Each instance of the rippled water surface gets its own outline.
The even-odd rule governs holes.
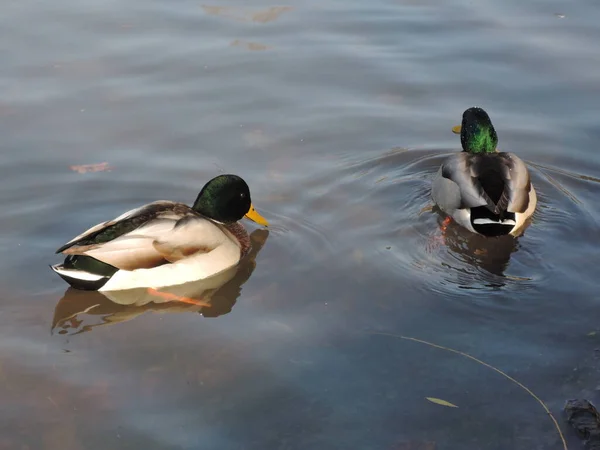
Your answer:
[[[562,1],[323,0],[275,4],[234,1],[223,3],[94,0],[30,3],[9,0],[0,16],[0,149],[0,287],[0,449],[371,449],[375,450],[488,449],[562,449],[565,445],[540,401],[482,361],[527,386],[555,416],[571,450],[581,447],[560,414],[565,400],[577,396],[599,401],[597,349],[600,345],[598,282],[600,90],[600,11],[595,0]],[[249,181],[255,206],[272,222],[267,231],[247,223],[255,249],[240,266],[209,285],[187,285],[185,293],[205,301],[205,306],[137,297],[73,291],[49,270],[57,247],[91,225],[158,198],[192,203],[205,181],[221,172],[235,172]],[[429,183],[444,156],[459,149],[459,138],[450,132],[466,107],[486,107],[498,131],[501,149],[514,151],[529,163],[540,201],[532,224],[520,239],[481,240],[451,225],[441,233],[441,217],[430,208]],[[426,397],[446,400],[459,408],[432,403]]]

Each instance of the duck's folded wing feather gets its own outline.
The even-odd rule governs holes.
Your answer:
[[[504,162],[505,160],[505,191],[507,199],[507,209],[509,212],[522,213],[526,211],[529,205],[531,185],[530,175],[527,167],[523,161],[515,155],[511,153],[505,153]]]
[[[93,249],[86,250],[80,253],[92,257],[122,270],[135,270],[141,268],[154,268],[167,262],[163,255],[154,248],[153,243],[154,239],[149,236],[124,236],[116,239],[106,244]]]
[[[483,188],[478,179],[479,175],[479,157],[463,152],[451,156],[444,162],[441,169],[441,173],[443,177],[450,180],[456,184],[460,191],[461,202],[460,209],[485,206],[491,209],[495,208],[494,204]]]
[[[86,239],[92,236],[113,225],[120,220],[124,220],[131,216],[135,214],[144,207],[140,207],[128,211],[124,213],[120,216],[112,220],[108,221],[102,222],[93,226],[87,230],[80,234],[75,237],[56,250],[56,253],[61,253],[65,250],[72,246],[77,245],[77,243]]]
[[[85,255],[92,257],[122,270],[133,270],[141,268],[152,268],[167,262],[163,255],[154,248],[153,243],[157,236],[167,235],[172,231],[176,221],[171,219],[154,219],[137,229],[131,232],[104,243],[85,245],[80,245],[69,248],[64,253],[68,254]]]
[[[104,244],[129,233],[143,226],[156,219],[169,218],[176,219],[182,215],[190,213],[190,208],[183,204],[166,201],[157,201],[126,212],[115,219],[98,224],[92,227],[65,244],[58,249],[55,253],[74,254],[82,254],[78,247],[84,247],[88,249],[93,246]]]
[[[173,263],[188,258],[193,255],[210,252],[224,243],[231,242],[223,232],[220,226],[204,218],[194,215],[189,215],[182,218],[158,218],[127,234],[110,241],[85,250],[85,254],[124,270],[134,270],[146,268],[153,268],[166,263]]]
[[[180,245],[170,242],[158,239],[152,242],[152,244],[156,252],[157,252],[167,261],[172,263],[188,257],[199,252],[206,253],[212,250],[211,248],[204,246],[191,243],[191,244]]]
[[[176,262],[197,253],[208,253],[229,240],[221,227],[215,223],[198,216],[189,215],[182,218],[175,223],[173,229],[168,233],[162,234],[153,241],[153,247],[158,252],[169,262]]]

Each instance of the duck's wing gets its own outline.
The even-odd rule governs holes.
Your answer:
[[[55,253],[72,254],[80,254],[84,251],[112,241],[152,222],[162,219],[178,220],[180,218],[192,213],[191,208],[184,204],[167,201],[157,201],[128,211],[116,218],[96,225],[71,240],[59,248]]]
[[[529,172],[524,162],[514,154],[506,152],[499,152],[490,154],[474,155],[472,163],[473,174],[477,176],[477,181],[491,201],[488,209],[498,215],[505,211],[519,213],[526,211],[529,205],[529,194],[531,187]]]
[[[85,263],[85,257],[90,257],[121,270],[132,270],[157,267],[168,262],[174,262],[206,248],[198,244],[198,240],[202,240],[202,234],[189,233],[189,226],[193,223],[211,223],[207,219],[200,217],[186,205],[167,201],[158,201],[128,212],[115,219],[95,226],[59,249],[63,254],[71,256],[70,263],[76,267]]]
[[[440,169],[438,177],[439,180],[436,195],[448,204],[452,204],[454,209],[463,209],[484,206],[491,209],[495,208],[495,204],[485,190],[479,180],[481,169],[480,158],[476,155],[469,154],[465,152],[461,152],[450,156],[443,163]]]
[[[529,192],[531,188],[531,184],[528,170],[524,162],[514,154],[505,152],[475,155],[464,152],[452,156],[445,161],[441,169],[441,176],[455,184],[460,192],[460,208],[469,208],[484,207],[495,214],[499,214],[503,211],[518,213],[525,211],[529,205]]]
[[[175,263],[181,260],[188,260],[193,256],[196,260],[200,254],[212,254],[213,250],[228,243],[236,249],[239,257],[239,246],[224,233],[222,226],[196,214],[190,209],[186,215],[184,211],[174,211],[170,209],[156,213],[139,227],[107,242],[74,246],[68,249],[64,253],[75,255],[83,255],[88,256],[122,270],[152,269],[167,263]]]
[[[528,209],[530,201],[530,192],[532,188],[529,171],[524,162],[518,157],[511,153],[500,153],[499,155],[503,160],[505,187],[503,195],[507,198],[507,211],[515,213],[523,213]]]

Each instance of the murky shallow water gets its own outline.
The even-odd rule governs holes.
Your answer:
[[[571,4],[555,1],[517,2],[411,1],[200,4],[188,1],[174,3],[131,1],[126,4],[96,1],[38,4],[8,2],[0,18],[2,162],[0,166],[0,283],[4,292],[0,314],[0,448],[37,449],[175,448],[232,449],[563,449],[558,433],[540,404],[527,392],[488,367],[444,349],[375,332],[411,337],[468,353],[514,377],[538,395],[559,420],[571,449],[580,445],[563,424],[560,411],[566,398],[583,396],[598,401],[597,288],[600,160],[597,155],[600,77],[598,9],[592,0]],[[146,303],[72,291],[48,269],[56,247],[88,226],[144,203],[160,198],[191,202],[206,180],[222,171],[238,173],[249,182],[256,207],[273,223],[268,232],[254,231],[255,253],[220,287],[210,286],[210,307]],[[449,131],[467,106],[485,106],[497,127],[501,148],[514,151],[530,162],[540,204],[532,225],[521,239],[482,242],[451,226],[441,241],[438,215],[429,211],[429,181],[445,154],[458,150],[459,140]],[[69,166],[107,162],[112,170],[79,174]],[[441,398],[460,407],[453,409],[428,402],[425,397]]]

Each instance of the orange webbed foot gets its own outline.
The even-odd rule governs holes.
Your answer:
[[[445,245],[445,233],[447,228],[452,221],[452,218],[448,216],[445,218],[440,226],[440,234],[438,235],[437,233],[429,238],[426,246],[426,250],[430,253],[436,251],[443,245]]]
[[[210,307],[211,305],[205,301],[193,299],[194,298],[185,297],[170,293],[166,292],[162,292],[154,288],[147,288],[148,294],[159,297],[166,300],[171,301],[176,301],[188,304],[204,307]]]

